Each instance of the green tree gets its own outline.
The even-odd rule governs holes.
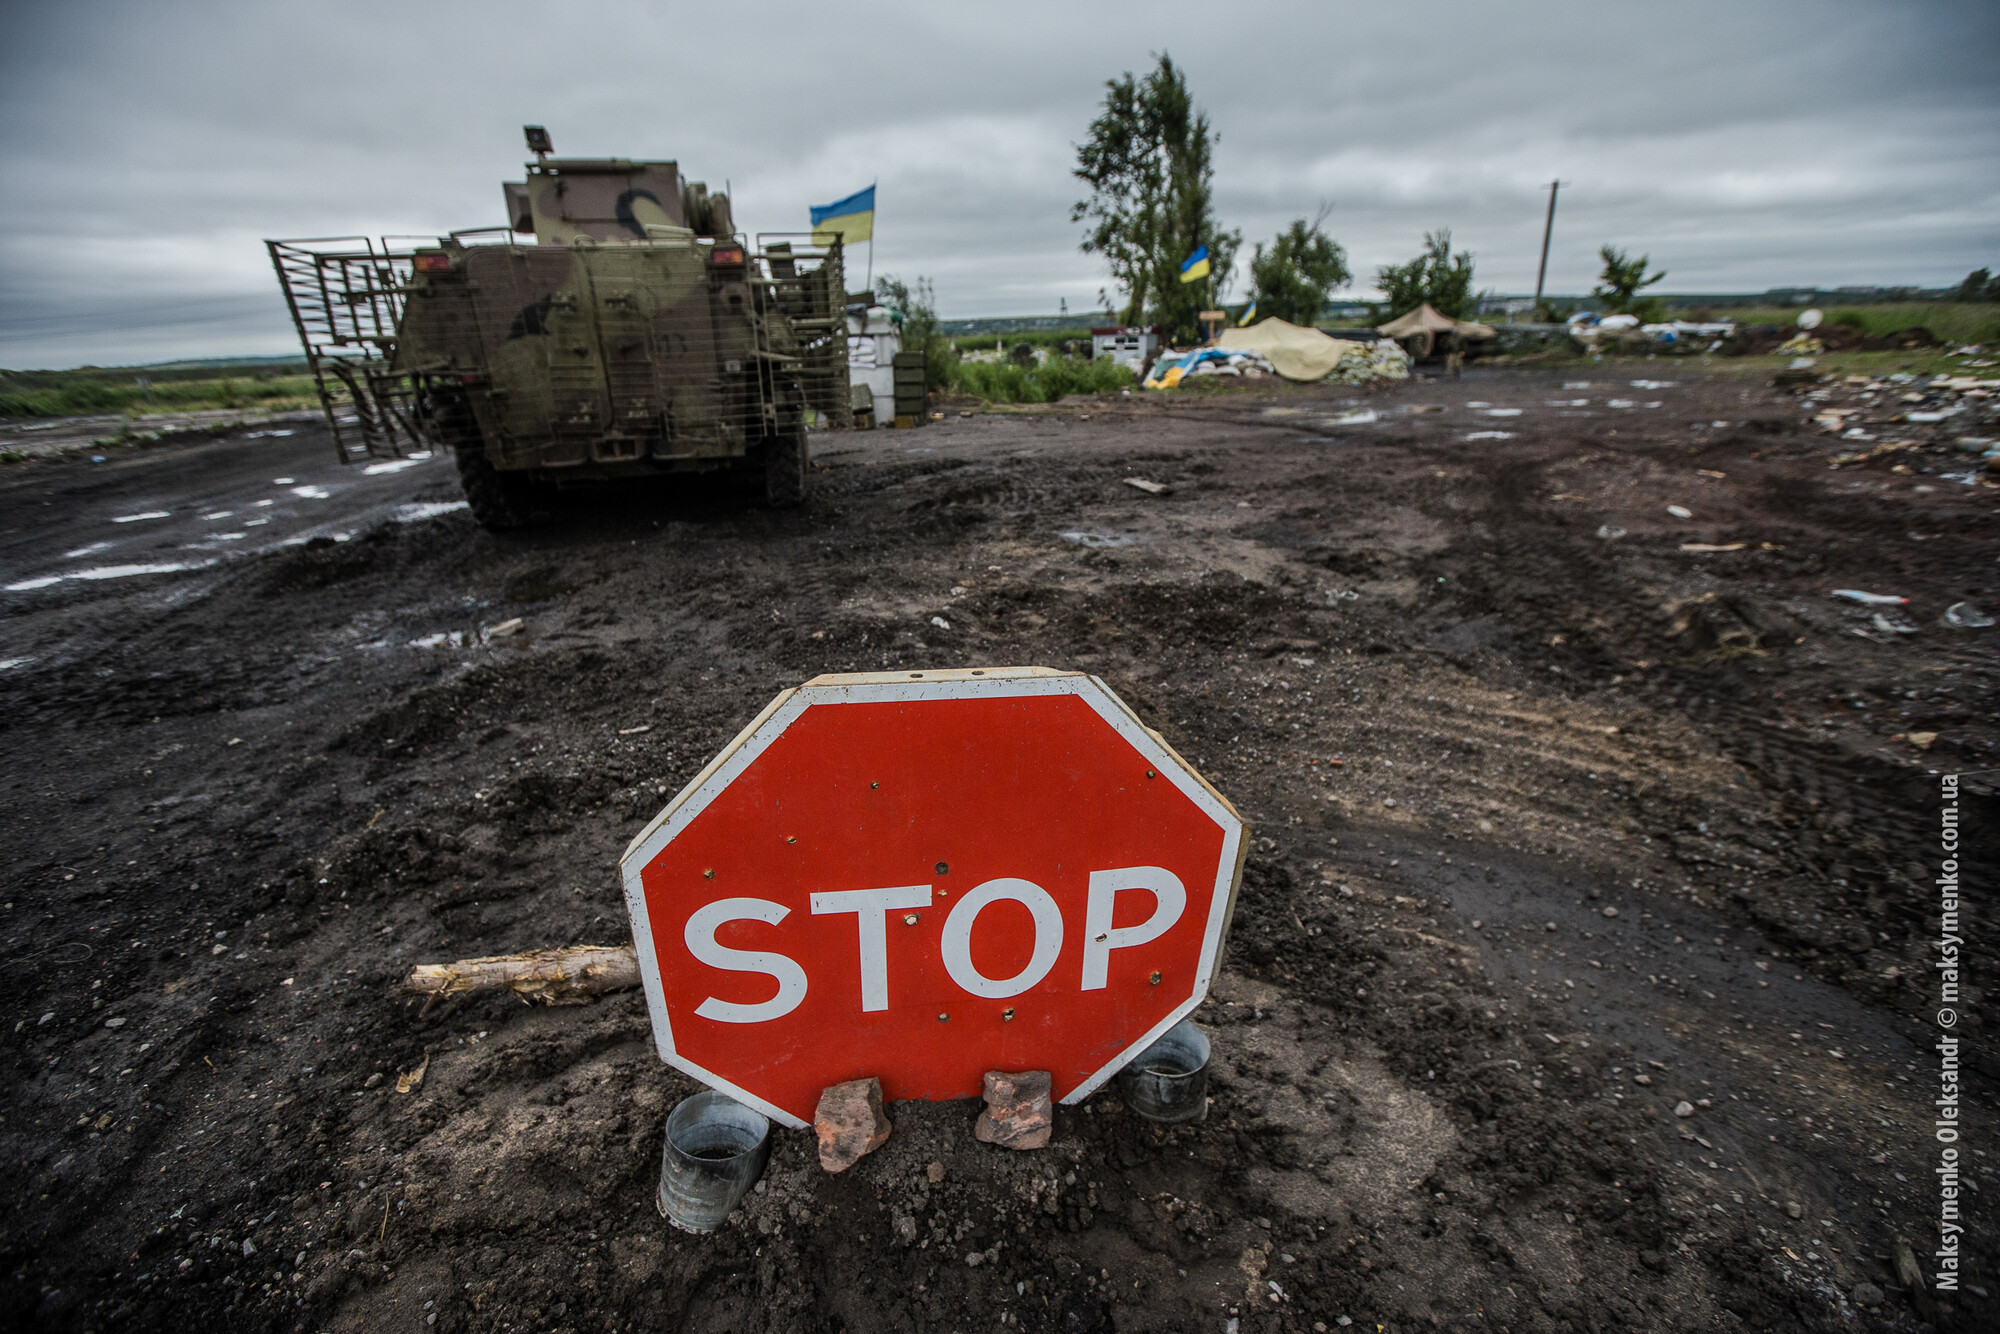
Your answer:
[[[1650,256],[1642,255],[1635,260],[1628,259],[1626,253],[1607,244],[1599,250],[1605,267],[1591,295],[1611,312],[1636,315],[1647,323],[1657,319],[1664,311],[1664,303],[1659,297],[1640,297],[1639,293],[1645,288],[1658,283],[1667,275],[1662,271],[1646,276]]]
[[[1468,318],[1473,311],[1473,255],[1469,252],[1452,253],[1450,228],[1425,233],[1423,253],[1402,265],[1383,266],[1376,271],[1377,286],[1384,292],[1389,318],[1399,317],[1427,303],[1443,315],[1455,319]]]
[[[1972,272],[1952,295],[1952,299],[1964,302],[2000,302],[2000,279],[1993,276],[1986,267]]]
[[[1323,206],[1310,224],[1300,217],[1274,239],[1268,251],[1262,243],[1255,244],[1249,268],[1259,317],[1275,317],[1309,328],[1317,321],[1330,293],[1352,281],[1343,247],[1322,232],[1321,227],[1329,211]]]
[[[891,274],[875,280],[874,297],[878,304],[902,316],[901,343],[906,350],[922,350],[925,355],[927,387],[934,390],[947,387],[956,358],[940,328],[931,280],[919,275],[912,284],[906,284]]]
[[[1124,321],[1162,323],[1174,336],[1192,336],[1198,329],[1197,314],[1210,296],[1226,291],[1241,233],[1221,231],[1213,215],[1212,152],[1215,138],[1205,114],[1195,106],[1184,76],[1167,54],[1159,54],[1154,69],[1139,78],[1129,72],[1107,83],[1105,100],[1084,144],[1077,145],[1076,177],[1090,186],[1090,196],[1072,206],[1072,220],[1089,224],[1081,250],[1103,256],[1116,287],[1125,295]],[[1179,267],[1198,247],[1208,247],[1212,277],[1209,282],[1180,283]]]

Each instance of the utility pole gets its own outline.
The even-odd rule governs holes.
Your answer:
[[[1534,314],[1540,315],[1545,277],[1558,189],[1560,184],[1558,180],[1550,183],[1550,192],[1536,286],[1534,297]]]

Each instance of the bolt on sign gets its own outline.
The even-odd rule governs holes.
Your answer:
[[[631,843],[620,864],[657,1045],[667,1063],[793,1127],[807,1125],[826,1086],[873,1075],[889,1099],[977,1097],[985,1070],[1049,1069],[1058,1099],[1078,1103],[1201,1002],[1217,964],[1240,878],[1246,831],[1236,810],[1094,676],[1039,667],[822,676],[780,695]]]

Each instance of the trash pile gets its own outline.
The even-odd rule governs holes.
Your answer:
[[[1629,314],[1602,316],[1586,311],[1571,316],[1566,325],[1569,336],[1586,354],[1596,354],[1609,350],[1687,355],[1714,353],[1736,334],[1737,326],[1731,321],[1704,322],[1677,321],[1642,324],[1638,317]]]
[[[2000,379],[1958,375],[1920,376],[1901,372],[1885,376],[1850,375],[1838,380],[1823,380],[1808,389],[1801,405],[1822,433],[1852,446],[1828,458],[1830,467],[1881,466],[1894,473],[1933,475],[1967,484],[2000,487]]]
[[[1218,347],[1206,347],[1189,352],[1165,354],[1156,361],[1144,382],[1144,387],[1150,389],[1170,389],[1193,377],[1219,375],[1255,378],[1278,373],[1262,353]]]

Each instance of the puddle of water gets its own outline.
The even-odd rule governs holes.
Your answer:
[[[289,486],[294,484],[295,479],[290,477],[273,478],[273,484],[281,486]]]
[[[203,521],[217,521],[228,518],[233,516],[233,511],[221,510],[202,515]]]
[[[1086,530],[1062,531],[1059,535],[1063,540],[1089,548],[1096,549],[1128,546],[1144,542],[1143,536],[1137,534],[1113,533]]]
[[[275,505],[275,501],[268,499],[264,499],[254,502],[255,507],[267,507]]]
[[[396,473],[415,466],[422,460],[414,458],[402,458],[369,465],[363,468],[364,475],[379,475]]]
[[[1372,408],[1345,413],[1334,417],[1321,419],[1320,425],[1333,427],[1372,424],[1379,420],[1379,414]]]
[[[1636,379],[1630,382],[1632,388],[1647,390],[1657,390],[1674,387],[1678,382],[1657,380]]]
[[[215,540],[223,541],[240,540],[246,538],[247,534],[240,532],[227,532],[213,535]]]
[[[325,499],[330,498],[331,493],[323,487],[316,484],[307,484],[291,487],[292,493],[303,498],[316,499]]]
[[[203,568],[216,562],[208,561],[192,563],[167,563],[133,564],[92,568],[71,573],[65,577],[72,579],[97,580],[121,578],[148,574],[178,572],[187,570]]]
[[[166,518],[171,516],[169,511],[152,511],[129,515],[112,517],[111,522],[120,524]]]
[[[1522,415],[1523,410],[1518,408],[1489,408],[1484,411],[1483,415],[1494,417],[1513,417]]]
[[[65,553],[64,559],[74,559],[84,557],[109,548],[117,544],[109,541],[98,541]]]
[[[10,670],[30,664],[34,660],[29,657],[17,657],[0,660],[0,671]]]
[[[464,632],[437,632],[409,641],[409,647],[426,649],[440,647],[465,647],[468,638]]]
[[[265,518],[256,518],[243,521],[245,527],[266,525],[270,521]]]
[[[1585,398],[1570,400],[1550,400],[1546,405],[1554,407],[1584,407],[1588,405],[1589,400]]]
[[[133,564],[90,568],[59,575],[44,576],[7,585],[4,591],[24,591],[46,587],[66,579],[95,581],[151,574],[168,573],[203,568],[213,565],[214,561],[191,563],[167,563]]]
[[[1466,440],[1502,440],[1514,438],[1515,433],[1495,430],[1469,432],[1465,437]]]
[[[296,433],[293,429],[274,429],[247,433],[243,438],[248,439],[253,439],[271,437],[288,437]]]
[[[406,504],[400,507],[393,517],[399,523],[418,522],[452,512],[469,509],[469,502],[462,500],[449,502],[427,502]]]
[[[1631,400],[1615,399],[1607,400],[1607,406],[1616,409],[1629,409],[1635,406],[1635,402]]]

